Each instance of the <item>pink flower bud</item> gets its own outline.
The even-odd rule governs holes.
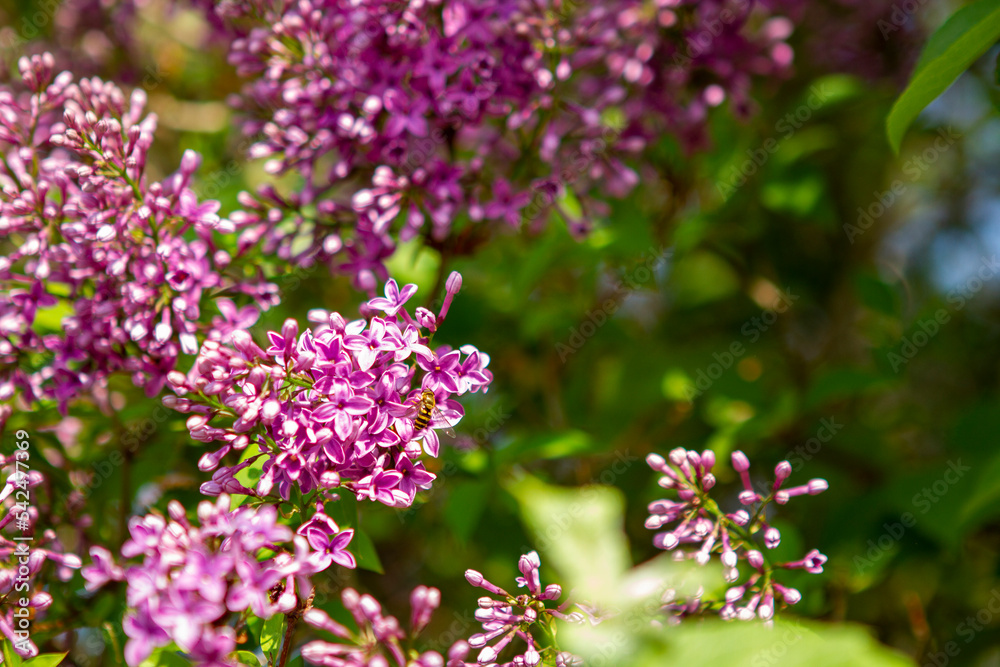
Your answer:
[[[655,471],[662,472],[667,466],[667,461],[660,455],[655,453],[651,453],[646,456],[646,463]]]
[[[816,495],[828,489],[828,483],[825,479],[818,478],[810,480],[808,484],[809,495]]]
[[[789,477],[792,471],[792,465],[787,461],[781,461],[775,468],[775,480],[774,487],[775,489],[779,488],[784,481]]]
[[[463,280],[462,279],[462,275],[456,271],[452,271],[447,279],[445,287],[447,293],[456,294],[461,290]]]
[[[779,530],[773,527],[771,527],[766,530],[764,535],[765,545],[768,549],[775,549],[780,543],[781,536]]]

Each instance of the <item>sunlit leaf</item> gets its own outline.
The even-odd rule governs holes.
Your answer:
[[[894,151],[898,152],[905,132],[920,112],[943,92],[1000,38],[1000,0],[979,0],[973,4],[958,10],[932,36],[925,47],[914,74],[907,87],[897,100],[887,119],[887,131],[890,144]]]

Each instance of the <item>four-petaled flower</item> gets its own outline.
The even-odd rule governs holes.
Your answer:
[[[333,563],[349,568],[356,568],[356,561],[353,555],[346,550],[354,534],[354,529],[341,530],[333,519],[325,514],[321,506],[311,519],[300,527],[297,532],[305,537],[314,551],[309,557],[310,563],[319,571],[325,570]]]
[[[383,311],[390,316],[395,316],[402,307],[417,290],[416,284],[409,284],[405,286],[400,290],[395,280],[391,279],[387,281],[385,288],[385,297],[378,297],[371,299],[368,303],[370,307]]]

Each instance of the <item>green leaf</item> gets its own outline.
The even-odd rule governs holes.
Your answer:
[[[385,572],[384,571],[373,542],[369,536],[359,528],[359,514],[356,498],[345,493],[337,502],[327,504],[325,510],[341,529],[354,528],[354,536],[348,546],[348,551],[355,556],[358,567],[381,574]]]
[[[22,663],[21,656],[14,651],[13,645],[10,641],[5,639],[2,645],[2,652],[4,660],[4,667],[19,667]]]
[[[678,597],[686,599],[705,591],[715,591],[723,580],[721,564],[713,563],[703,567],[691,561],[675,561],[671,553],[665,553],[627,571],[617,582],[616,594],[614,600],[597,602],[596,614],[605,618],[596,626],[589,623],[565,626],[560,632],[559,638],[573,653],[584,656],[602,657],[584,664],[615,664],[610,659],[613,653],[622,658],[620,664],[632,666],[631,657],[639,652],[643,644],[656,634],[645,636],[635,630],[650,626],[649,622],[662,606],[662,595],[666,588],[673,589]],[[665,638],[667,634],[660,634],[657,639]]]
[[[264,620],[251,613],[247,618],[246,625],[251,636],[251,640],[256,641],[259,645],[259,641],[263,628]]]
[[[285,618],[283,614],[277,614],[265,620],[261,633],[260,642],[261,649],[265,655],[273,655],[280,649],[285,622]]]
[[[190,662],[178,654],[178,648],[173,644],[164,647],[160,647],[154,650],[150,657],[141,663],[140,667],[190,667]]]
[[[234,653],[236,657],[240,662],[241,664],[250,666],[251,667],[256,667],[261,664],[259,658],[251,651],[242,650]]]
[[[253,463],[238,472],[234,477],[239,482],[248,488],[253,488],[257,485],[262,474],[263,465],[269,458],[265,456],[260,456]],[[234,509],[242,505],[250,496],[239,494],[231,494],[231,507]],[[259,453],[255,447],[246,447],[240,460],[241,462]]]
[[[347,549],[355,556],[359,568],[375,572],[380,574],[384,574],[384,570],[379,558],[373,542],[366,532],[356,528],[354,535]]]
[[[887,132],[889,141],[894,151],[898,154],[902,139],[907,129],[920,112],[943,92],[966,70],[1000,38],[1000,0],[980,0],[954,13],[935,33],[926,45],[909,84],[892,108],[887,119]]]
[[[64,300],[60,300],[51,307],[38,310],[35,318],[33,327],[37,333],[60,332],[63,328],[62,321],[64,317],[70,316],[75,312],[71,302]]]
[[[623,530],[624,518],[624,497],[619,489],[596,485],[579,488],[564,488],[548,485],[533,477],[525,476],[508,484],[507,488],[518,501],[523,520],[533,535],[536,547],[543,553],[543,568],[547,559],[559,571],[566,589],[576,589],[583,600],[613,601],[619,593],[619,582],[631,562],[628,544]]]
[[[1000,456],[996,456],[979,471],[975,488],[971,495],[966,501],[957,518],[963,527],[970,528],[980,525],[987,520],[996,516],[1000,511],[997,504],[1000,499]]]
[[[778,619],[773,628],[766,628],[758,623],[730,623],[715,621],[679,625],[666,634],[662,630],[645,632],[645,640],[638,649],[625,655],[613,650],[616,644],[606,643],[602,657],[608,665],[618,661],[636,667],[668,665],[697,665],[701,667],[728,667],[732,665],[779,665],[783,667],[837,667],[845,665],[864,665],[868,667],[902,667],[914,664],[902,655],[879,645],[865,628],[847,625],[830,626],[812,622]]]
[[[458,540],[464,543],[468,541],[478,523],[486,504],[489,492],[490,484],[480,481],[463,481],[452,485],[444,513],[444,517],[447,524],[453,531]]]
[[[43,654],[39,655],[34,658],[24,662],[25,667],[56,667],[61,664],[68,654],[66,653],[54,654]]]
[[[353,495],[347,494],[341,494],[340,498],[334,503],[327,503],[324,509],[328,515],[336,522],[341,529],[350,528],[355,528],[358,524],[358,513],[357,500]]]

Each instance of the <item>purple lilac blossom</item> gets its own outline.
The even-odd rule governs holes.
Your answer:
[[[236,648],[236,634],[230,622],[248,610],[260,619],[296,610],[313,593],[309,577],[328,568],[332,561],[317,560],[305,537],[295,536],[289,527],[280,524],[274,505],[245,506],[231,511],[229,496],[221,495],[214,504],[203,500],[197,511],[200,527],[190,523],[180,502],[170,501],[167,518],[155,513],[129,520],[130,539],[121,547],[121,557],[134,563],[123,567],[115,563],[110,553],[102,547],[91,547],[92,563],[81,570],[90,592],[112,581],[126,581],[128,610],[122,624],[129,639],[124,649],[127,665],[135,667],[149,657],[155,648],[174,643],[196,666],[232,664],[227,658]],[[343,534],[332,521],[324,525],[325,532]]]
[[[556,213],[576,235],[585,233],[606,208],[600,197],[624,197],[639,183],[639,173],[630,166],[667,133],[691,150],[706,146],[708,110],[727,101],[740,116],[749,112],[752,80],[781,77],[788,71],[794,55],[786,42],[794,24],[784,16],[802,4],[799,0],[659,0],[654,3],[625,0],[594,4],[500,0],[400,3],[383,1],[311,0],[277,4],[253,0],[211,4],[211,20],[231,31],[230,61],[249,82],[234,103],[245,112],[244,132],[255,138],[250,157],[266,158],[265,169],[274,174],[296,171],[305,181],[298,191],[284,194],[268,183],[254,194],[241,194],[242,211],[231,218],[242,229],[241,244],[261,243],[265,251],[304,266],[323,261],[363,282],[371,275],[387,278],[383,261],[401,243],[419,236],[432,245],[444,243],[456,221],[534,228]]]
[[[409,631],[405,631],[397,619],[385,613],[377,600],[368,594],[363,595],[350,588],[343,590],[342,601],[354,619],[359,631],[353,631],[331,619],[326,612],[314,608],[306,611],[303,617],[306,623],[337,637],[337,642],[315,640],[304,645],[300,651],[306,661],[326,667],[387,667],[394,665],[401,667],[443,667],[445,661],[439,653],[432,651],[420,653],[413,649],[406,649],[427,625],[434,611],[440,605],[440,590],[419,585],[410,595],[412,613]]]
[[[780,542],[780,532],[766,522],[765,507],[772,501],[785,505],[792,496],[815,495],[827,489],[827,481],[813,478],[808,484],[789,488],[782,488],[792,471],[790,463],[782,460],[775,468],[775,480],[770,486],[766,496],[754,489],[749,472],[750,463],[743,451],[735,451],[731,456],[733,468],[739,475],[744,489],[739,495],[739,502],[748,508],[731,513],[724,513],[708,493],[717,483],[714,474],[715,454],[709,450],[701,452],[679,448],[671,451],[667,459],[655,454],[647,455],[647,462],[652,469],[663,474],[659,481],[660,487],[677,491],[677,500],[661,499],[650,503],[646,528],[658,531],[653,540],[656,547],[674,552],[678,559],[692,559],[704,566],[716,555],[723,566],[726,581],[730,586],[721,600],[708,600],[700,593],[689,599],[677,599],[674,590],[668,589],[663,596],[663,609],[671,622],[678,622],[685,617],[715,610],[723,619],[751,620],[757,617],[770,624],[778,603],[794,606],[801,598],[799,592],[775,582],[774,575],[777,569],[801,569],[814,574],[821,573],[827,558],[814,548],[800,561],[773,564],[764,555],[753,536],[761,534],[765,551],[776,548]],[[740,583],[741,573],[737,564],[746,562],[750,573],[748,579]]]
[[[191,151],[185,152],[178,171],[158,183],[146,175],[146,161],[156,127],[156,114],[144,114],[146,95],[137,89],[128,101],[120,88],[96,78],[74,81],[70,73],[55,74],[51,54],[19,60],[23,89],[0,88],[0,301],[0,401],[9,401],[18,391],[27,402],[43,399],[57,400],[64,414],[70,401],[83,393],[100,394],[111,373],[126,373],[151,396],[159,392],[182,351],[193,355],[208,329],[200,323],[202,305],[216,290],[226,290],[263,309],[276,303],[275,287],[256,277],[229,270],[235,258],[218,246],[213,234],[233,231],[232,223],[218,216],[219,202],[199,202],[190,187],[201,157]]]
[[[542,587],[539,572],[541,563],[537,552],[532,551],[519,558],[518,568],[522,575],[515,580],[519,588],[527,588],[525,593],[514,595],[487,580],[480,572],[470,569],[464,574],[471,585],[485,589],[492,597],[484,596],[479,599],[475,617],[482,625],[482,632],[472,635],[467,642],[467,647],[457,647],[447,663],[448,667],[471,667],[475,665],[521,665],[533,667],[541,663],[544,654],[552,653],[562,664],[573,664],[573,656],[539,642],[534,634],[554,636],[550,626],[556,620],[578,623],[583,619],[579,613],[566,614],[565,610],[571,603],[566,602],[555,608],[546,603],[557,601],[563,593],[558,583]],[[500,657],[515,639],[519,640],[516,654],[501,660]],[[465,662],[468,649],[480,649],[475,662]]]
[[[36,505],[28,505],[27,509],[15,502],[19,491],[26,491],[34,497],[46,481],[39,471],[20,472],[16,465],[17,457],[13,454],[8,456],[0,455],[0,466],[6,475],[6,482],[0,490],[0,505],[5,510],[0,526],[15,539],[0,534],[0,561],[11,566],[0,567],[0,634],[12,643],[15,651],[24,658],[38,656],[39,649],[23,626],[24,617],[14,613],[22,607],[31,608],[34,620],[42,619],[53,601],[52,594],[45,590],[45,577],[40,576],[46,563],[51,562],[55,568],[55,578],[67,582],[82,564],[81,560],[75,553],[67,553],[57,533],[50,527],[42,531],[38,525],[39,511]],[[27,600],[26,606],[18,601],[23,598]],[[17,541],[30,536],[31,541]]]
[[[177,395],[164,397],[165,405],[190,415],[187,424],[193,439],[203,442],[221,441],[224,446],[203,456],[198,467],[216,472],[201,490],[210,496],[225,492],[249,494],[264,498],[273,492],[287,501],[294,486],[304,493],[336,489],[393,507],[409,507],[419,489],[428,489],[436,476],[424,468],[424,456],[437,458],[441,444],[435,429],[453,426],[463,415],[462,405],[450,397],[487,390],[492,378],[488,356],[467,345],[456,351],[447,346],[429,347],[433,330],[424,330],[404,306],[417,288],[411,284],[400,289],[394,280],[387,282],[384,297],[373,298],[362,307],[369,317],[348,322],[341,314],[315,309],[308,314],[315,327],[300,333],[298,322],[288,319],[280,332],[268,332],[269,347],[259,347],[247,331],[235,330],[226,344],[206,340],[189,374],[173,371],[168,380]],[[416,431],[414,423],[422,390],[434,393],[438,411],[426,429]],[[234,475],[263,456],[260,479],[252,490],[239,483]],[[250,444],[257,448],[236,467],[221,464],[228,454],[245,450]],[[446,282],[448,304],[462,282],[454,277]],[[442,311],[434,320],[437,325],[445,318]]]

